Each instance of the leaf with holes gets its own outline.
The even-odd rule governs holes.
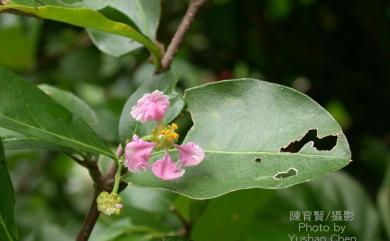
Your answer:
[[[195,167],[187,168],[185,174],[182,178],[171,181],[162,181],[155,177],[149,172],[126,175],[125,180],[135,185],[167,189],[197,199],[213,198],[235,190],[253,188],[275,189],[288,187],[303,182],[308,181],[337,170],[347,165],[350,161],[351,156],[347,140],[337,122],[319,105],[311,99],[299,92],[287,87],[253,79],[238,79],[208,84],[187,90],[185,96],[185,100],[193,119],[194,125],[185,138],[184,142],[195,142],[205,150],[206,154],[205,158],[201,164]],[[160,156],[155,154],[154,160]]]
[[[16,75],[0,67],[0,127],[12,130],[28,136],[36,137],[44,141],[71,148],[77,150],[103,154],[115,158],[115,156],[105,143],[101,141],[85,122],[79,117],[74,115],[62,106],[56,102],[39,89],[27,81],[23,80]]]
[[[3,145],[0,139],[0,188],[1,192],[0,205],[0,240],[4,240],[11,241],[17,240],[17,233],[15,221],[15,195],[11,180],[8,172],[4,155]]]

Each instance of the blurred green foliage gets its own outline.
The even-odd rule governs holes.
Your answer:
[[[390,86],[390,13],[390,4],[386,1],[349,0],[345,1],[303,0],[214,0],[207,4],[197,18],[175,60],[174,67],[179,73],[180,79],[178,85],[181,90],[204,83],[236,77],[254,77],[291,86],[307,94],[324,106],[341,124],[350,142],[354,161],[341,173],[327,176],[311,183],[302,184],[290,189],[274,191],[248,190],[232,193],[210,201],[195,201],[163,191],[130,187],[123,192],[125,207],[121,217],[101,217],[90,240],[139,240],[161,240],[165,236],[186,235],[197,241],[217,240],[223,235],[223,241],[288,240],[287,233],[297,231],[296,224],[287,221],[291,210],[355,210],[355,220],[348,228],[348,232],[361,240],[382,241],[390,240],[389,225],[389,173],[390,165],[390,138],[388,112]],[[115,145],[119,137],[117,131],[118,121],[125,101],[148,77],[144,67],[139,66],[149,60],[148,52],[140,49],[118,58],[104,54],[95,47],[85,31],[68,25],[6,14],[0,16],[0,65],[16,71],[36,84],[48,84],[74,93],[89,104],[96,113],[101,137]],[[21,240],[58,241],[74,240],[92,197],[92,184],[87,172],[65,156],[54,151],[32,150],[15,150],[5,152],[17,196],[17,223]],[[156,37],[161,43],[168,43],[185,10],[187,1],[162,1],[162,21]],[[111,162],[103,158],[101,166]],[[190,117],[183,114],[179,120]]]

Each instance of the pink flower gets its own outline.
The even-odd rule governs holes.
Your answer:
[[[179,154],[179,158],[183,167],[190,166],[195,166],[199,164],[204,158],[205,154],[202,148],[201,148],[193,142],[188,142],[190,143],[179,145],[175,145],[175,148],[178,150]]]
[[[138,101],[136,105],[132,107],[131,114],[134,119],[143,123],[147,121],[161,121],[163,118],[170,104],[168,96],[164,95],[163,92],[157,90],[153,92],[146,94],[140,99]]]
[[[126,155],[125,165],[128,169],[129,171],[134,172],[138,172],[144,170],[149,167],[148,163],[151,153],[154,147],[154,143],[150,142],[147,142],[141,139],[136,135],[134,135],[133,140],[126,145],[125,150],[125,157]]]
[[[154,163],[152,167],[152,171],[154,174],[156,176],[163,180],[169,180],[176,179],[183,176],[185,170],[181,168],[174,162],[173,161],[168,153],[169,152],[165,152],[164,156],[162,159],[158,160]]]

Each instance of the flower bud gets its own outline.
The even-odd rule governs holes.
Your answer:
[[[97,209],[101,212],[107,215],[113,215],[111,214],[119,215],[121,210],[123,206],[121,202],[121,197],[116,193],[101,192],[97,198],[96,203],[97,201]]]

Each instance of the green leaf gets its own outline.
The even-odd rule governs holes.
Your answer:
[[[2,128],[0,128],[0,138],[2,139],[4,146],[5,150],[29,149],[33,149],[38,148],[44,149],[55,150],[65,152],[72,152],[72,149],[52,143],[44,141],[36,137],[24,135],[13,131]]]
[[[161,12],[161,0],[130,0],[128,1],[111,1],[110,6],[116,9],[124,14],[129,17],[129,18],[138,28],[144,34],[152,39],[156,39],[156,32],[159,24]]]
[[[93,241],[111,241],[125,233],[133,226],[135,226],[131,223],[130,219],[128,219],[122,218],[124,219],[116,220],[110,220],[113,222],[105,223],[103,224],[105,225],[100,225],[100,223],[98,223],[96,229],[94,229],[91,235],[90,240]]]
[[[105,143],[102,142],[83,120],[74,115],[62,106],[53,100],[43,92],[29,82],[23,80],[16,75],[0,67],[0,127],[19,132],[25,135],[39,138],[45,141],[77,150],[103,154],[115,158],[115,156]]]
[[[219,240],[228,241],[234,241],[241,240],[251,222],[255,218],[257,210],[265,205],[271,196],[271,192],[262,190],[241,190],[243,191],[234,192],[224,196],[211,200],[204,212],[200,216],[193,225],[191,233],[192,240],[211,241]]]
[[[105,53],[116,57],[119,57],[130,52],[139,48],[143,46],[140,44],[128,38],[121,36],[117,35],[89,29],[87,31],[92,41],[96,46],[100,50]]]
[[[92,29],[99,31],[115,34],[129,38],[145,46],[151,53],[155,64],[159,67],[161,55],[159,48],[147,37],[128,25],[120,22],[116,22],[107,18],[96,10],[84,8],[78,8],[55,6],[50,5],[39,7],[32,7],[20,5],[6,5],[4,6],[0,6],[0,13],[5,12],[10,12],[25,15],[30,15],[45,19],[57,21],[81,27]]]
[[[37,87],[39,88],[54,100],[59,103],[71,112],[75,116],[79,117],[87,123],[91,127],[97,125],[98,121],[96,114],[92,108],[82,100],[71,92],[65,91],[49,85],[42,84]]]
[[[172,206],[173,200],[177,195],[167,191],[163,190],[155,190],[146,188],[142,188],[134,186],[130,186],[123,191],[121,195],[126,197],[126,201],[130,204],[135,208],[148,212],[155,213],[161,213],[168,212],[171,206]]]
[[[178,79],[175,73],[171,70],[165,72],[160,74],[155,75],[152,68],[147,73],[144,77],[144,82],[129,98],[126,102],[121,115],[119,123],[119,133],[121,141],[124,142],[127,140],[132,138],[133,134],[137,134],[140,136],[149,135],[151,130],[154,128],[154,123],[146,123],[142,125],[131,117],[130,113],[131,109],[144,94],[152,92],[155,90],[159,90],[163,92],[168,95],[171,104],[164,119],[164,123],[168,123],[171,121],[180,113],[184,106],[184,102],[181,96],[175,91],[175,87],[177,83]]]
[[[107,4],[99,6],[101,8],[106,7],[110,7],[124,14],[140,31],[154,41],[156,38],[156,34],[159,23],[161,12],[161,5],[159,0],[129,0],[127,1],[117,1],[107,2]],[[138,43],[134,41],[131,41],[127,38],[94,30],[88,30],[88,32],[95,45],[102,51],[108,54],[118,57],[128,53],[142,46]]]
[[[350,152],[347,140],[338,124],[324,109],[311,99],[301,93],[290,88],[279,85],[252,79],[239,79],[208,84],[187,90],[185,96],[185,100],[193,119],[194,125],[185,138],[184,143],[192,141],[196,143],[205,150],[206,155],[203,161],[199,166],[187,168],[186,173],[182,178],[172,181],[163,181],[153,176],[152,172],[146,172],[128,175],[124,179],[135,185],[167,189],[197,199],[213,198],[235,190],[253,188],[277,189],[287,187],[310,180],[342,168],[350,162]],[[300,142],[303,147],[298,152]],[[156,154],[154,160],[161,156]]]
[[[60,104],[70,111],[73,115],[78,117],[85,121],[90,127],[95,128],[98,122],[98,119],[93,109],[89,106],[82,100],[78,97],[72,93],[44,84],[37,86],[53,99]],[[0,128],[0,136],[2,137],[4,145],[6,150],[40,148],[60,151],[67,152],[71,152],[71,149],[52,143],[44,141],[36,137],[24,135],[19,133],[4,129]]]
[[[15,221],[15,195],[11,179],[8,172],[6,162],[4,155],[4,151],[3,146],[0,139],[0,188],[1,192],[0,205],[0,240],[8,241],[12,241],[17,240],[17,231]]]
[[[156,34],[160,19],[161,15],[161,0],[138,0],[118,1],[96,0],[85,0],[74,3],[67,2],[62,4],[62,6],[88,8],[96,10],[102,10],[106,8],[112,8],[118,11],[123,14],[144,34],[152,39],[156,39]],[[52,5],[57,5],[59,4],[46,3]]]
[[[390,164],[388,164],[387,173],[385,177],[384,181],[379,191],[378,195],[378,199],[377,201],[383,223],[383,225],[387,234],[387,236],[390,240]]]
[[[9,0],[11,1],[7,4],[21,5],[37,7],[44,5],[51,5],[62,6],[66,4],[67,3],[69,3],[73,0],[59,0],[61,1],[55,0]]]

